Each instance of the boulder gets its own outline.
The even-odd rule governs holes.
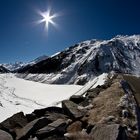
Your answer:
[[[98,140],[125,140],[127,139],[124,129],[118,124],[109,124],[111,125],[103,124],[99,124],[95,126],[91,131],[90,136],[93,138],[91,139]]]
[[[8,130],[11,130],[17,127],[21,128],[25,126],[28,122],[26,118],[23,113],[24,112],[20,112],[16,114],[15,114],[11,117],[2,122],[1,121],[0,128],[4,128]]]
[[[33,136],[34,132],[42,128],[50,123],[50,121],[45,117],[41,117],[43,118],[36,119],[33,121],[29,123],[24,127],[17,132],[17,135],[16,140],[23,140],[28,139],[32,134]]]
[[[13,140],[12,136],[8,133],[2,130],[0,130],[0,140]]]
[[[37,116],[35,117],[39,117],[37,118],[44,116],[46,112],[60,113],[63,114],[64,113],[62,108],[58,107],[54,107],[56,106],[52,107],[49,107],[41,109],[38,109],[34,110],[33,114]]]
[[[46,118],[52,122],[57,120],[59,118],[60,119],[64,119],[65,120],[69,119],[69,117],[63,114],[57,113],[47,112],[45,115]]]
[[[79,95],[74,95],[72,96],[71,96],[69,100],[77,104],[78,104],[84,101],[85,99],[83,96]]]
[[[78,109],[78,105],[74,103],[73,102],[68,100],[64,100],[63,102],[62,100],[62,107],[65,113],[66,114],[73,119],[78,119],[84,116],[85,112]]]
[[[68,125],[66,120],[60,119],[57,120],[49,124],[45,127],[37,131],[35,135],[37,138],[41,139],[52,136],[53,135],[63,136],[66,130],[67,125]]]
[[[30,122],[38,118],[37,117],[34,113],[30,113],[32,114],[26,114],[26,119],[27,117],[28,122]]]
[[[24,112],[20,112],[7,119],[0,124],[0,129],[4,130],[8,132],[15,138],[16,136],[16,131],[19,129],[23,128],[28,122],[26,118],[23,113]]]
[[[93,89],[89,89],[86,94],[87,97],[89,98],[93,98],[97,97],[100,92],[100,89],[99,88],[95,88]]]

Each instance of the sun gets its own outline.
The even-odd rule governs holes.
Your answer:
[[[53,21],[54,19],[55,18],[59,15],[57,14],[52,14],[51,16],[51,10],[50,9],[47,11],[43,12],[39,11],[39,15],[42,17],[37,23],[41,24],[39,23],[45,23],[45,28],[48,32],[49,27],[49,23],[50,24],[56,27],[58,25]]]

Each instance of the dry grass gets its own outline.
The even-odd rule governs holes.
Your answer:
[[[112,86],[108,88],[99,94],[99,96],[94,99],[93,100],[93,104],[94,108],[89,112],[88,122],[92,124],[99,122],[105,118],[109,116],[113,116],[118,118],[120,114],[118,106],[120,99],[124,94],[124,92],[120,85],[119,81],[120,80],[116,81],[111,85]]]

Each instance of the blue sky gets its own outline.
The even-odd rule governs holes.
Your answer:
[[[39,56],[44,55],[51,55],[68,47],[82,41],[95,38],[100,39],[108,39],[113,37],[119,34],[126,35],[140,34],[140,9],[139,11],[140,4],[140,0],[0,0],[0,63],[6,63],[18,61],[29,61]],[[48,34],[44,29],[44,24],[37,25],[34,23],[42,17],[37,13],[37,10],[46,11],[49,5],[50,7],[51,5],[52,13],[61,13],[61,15],[53,20],[58,24],[58,30],[51,25],[50,24]]]

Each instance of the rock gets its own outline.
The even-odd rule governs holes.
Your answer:
[[[48,137],[54,135],[63,136],[66,130],[67,125],[68,125],[66,121],[67,120],[59,119],[55,121],[54,122],[49,124],[45,127],[37,131],[35,135],[36,135],[36,137],[40,139]]]
[[[78,121],[74,122],[70,125],[67,127],[67,132],[69,133],[78,132],[82,130],[82,122]]]
[[[62,100],[62,107],[65,113],[66,114],[73,119],[77,119],[83,117],[85,113],[85,112],[78,109],[78,105],[74,103],[73,102],[68,100],[64,100],[63,102]]]
[[[0,124],[0,129],[4,130],[8,132],[13,135],[14,138],[15,136],[16,130],[17,130],[24,127],[28,122],[26,118],[23,113],[24,112],[20,112],[16,114],[15,114],[11,117],[7,119]]]
[[[7,119],[0,124],[0,128],[3,127],[6,129],[10,130],[15,128],[16,127],[20,127],[21,128],[25,126],[28,122],[26,118],[23,113],[24,112],[20,112],[16,114],[15,114],[11,117]]]
[[[64,136],[52,135],[54,136],[50,136],[46,138],[40,140],[66,140]]]
[[[83,96],[79,95],[74,95],[72,96],[71,96],[69,100],[77,104],[78,104],[84,101],[85,99]]]
[[[87,124],[89,125],[86,127],[87,131],[86,129],[87,134],[89,134],[93,128],[95,126],[91,124]]]
[[[34,113],[30,113],[32,114],[26,114],[26,119],[27,117],[28,122],[30,122],[38,118],[37,117]]]
[[[8,133],[2,130],[0,130],[0,140],[13,140],[12,136]]]
[[[122,127],[118,124],[111,124],[109,125],[105,124],[99,124],[95,126],[91,131],[90,136],[93,138],[91,139],[98,140],[126,140],[127,138],[125,134],[125,132]]]
[[[63,114],[64,113],[62,108],[58,107],[46,107],[48,108],[34,110],[33,114],[37,115],[35,116],[39,118],[39,117],[44,116],[46,112],[59,113]]]
[[[69,119],[69,117],[63,114],[57,113],[53,113],[47,112],[45,115],[46,118],[52,122],[55,121],[59,118],[60,119],[64,119],[65,120]]]
[[[91,100],[90,99],[86,97],[84,101],[79,104],[79,105],[84,107],[89,105],[91,102]]]
[[[16,140],[24,140],[30,137],[31,134],[32,136],[34,132],[42,128],[50,123],[50,121],[45,117],[41,117],[43,118],[36,119],[33,121],[29,123],[24,127],[17,132],[17,135]]]
[[[67,139],[68,140],[93,140],[86,132],[84,128],[82,131],[78,132],[69,133],[65,133],[64,135]]]
[[[87,92],[86,96],[89,98],[93,98],[97,97],[100,92],[101,89],[97,88],[93,88],[95,89],[89,89]]]

